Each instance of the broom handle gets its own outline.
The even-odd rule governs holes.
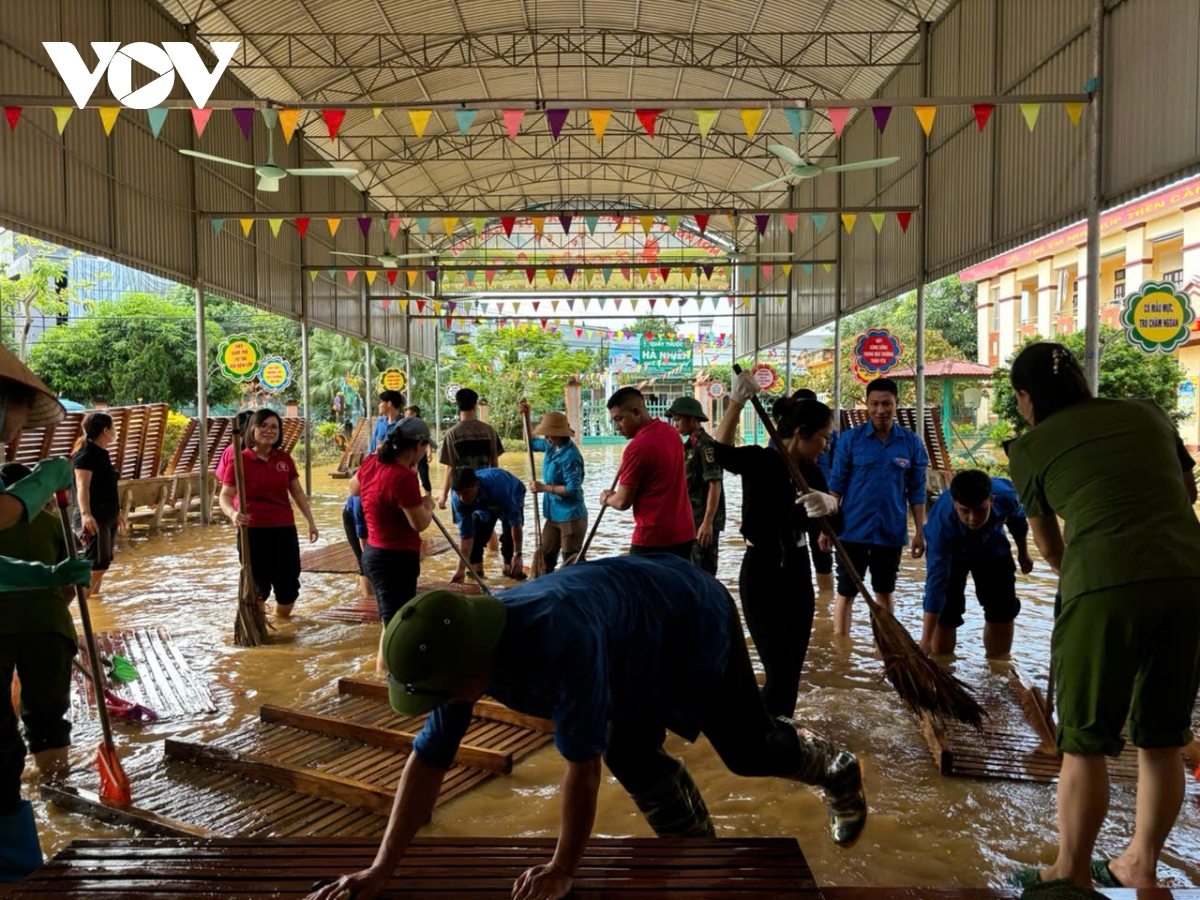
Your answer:
[[[485,594],[491,594],[490,590],[476,571],[471,564],[469,560],[463,553],[459,545],[451,536],[447,529],[436,515],[431,510],[431,518],[460,559],[466,568],[467,571]]]
[[[535,464],[534,452],[532,446],[532,428],[529,412],[524,412],[523,420],[529,465],[532,479],[535,481],[539,480]],[[541,543],[541,527],[539,506],[540,498],[535,494],[533,498],[533,513],[535,528],[535,558],[540,560],[542,556]]]
[[[234,455],[235,478],[238,504],[237,511],[246,516],[245,482],[242,455],[243,449],[241,435],[235,430],[232,439]],[[247,573],[252,573],[250,551],[247,529],[245,526],[237,525],[242,553],[241,558],[242,570]],[[253,583],[252,574],[249,581]]]
[[[810,489],[794,460],[788,455],[776,428],[758,397],[754,396],[750,399],[756,412],[762,422],[776,449],[786,466],[792,479],[802,492],[807,493]],[[831,540],[841,562],[857,589],[872,608],[878,603],[868,590],[849,557],[827,517],[822,516],[817,519],[823,531]],[[732,367],[734,374],[741,374],[742,368],[736,362]]]
[[[605,512],[608,507],[605,503],[601,507],[595,519],[583,545],[578,553],[575,557],[572,563],[573,564],[583,561],[595,535]],[[609,490],[614,492],[617,488],[621,472],[620,468],[614,477]]]
[[[91,666],[91,678],[96,699],[97,712],[101,723],[104,743],[110,754],[115,755],[115,748],[107,708],[105,702],[105,688],[100,674],[99,655],[91,620],[85,590],[78,585],[73,585],[78,604]],[[77,555],[74,534],[68,520],[66,498],[61,498],[58,502],[61,522],[69,559],[74,560]]]

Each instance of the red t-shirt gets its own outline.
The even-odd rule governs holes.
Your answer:
[[[632,543],[639,546],[665,547],[677,545],[695,539],[695,531],[686,482],[683,442],[673,427],[658,419],[654,419],[639,430],[626,448],[622,458],[620,483],[636,490],[632,508],[635,522]]]
[[[236,482],[233,466],[233,457],[234,449],[232,443],[225,447],[215,469],[215,476],[218,482],[223,483],[234,483]],[[226,482],[226,473],[229,473],[230,481]]]
[[[298,471],[290,454],[278,449],[272,450],[267,460],[261,459],[252,447],[243,449],[242,456],[247,506],[245,511],[250,518],[250,527],[278,527],[295,526],[295,520],[289,492],[290,481],[298,478]],[[222,473],[221,482],[227,485],[236,485],[236,472],[231,454],[230,462]],[[234,508],[239,508],[235,495]]]
[[[380,461],[377,455],[366,456],[357,473],[364,514],[367,526],[369,544],[380,549],[403,550],[419,552],[421,548],[421,535],[413,528],[403,510],[421,506],[423,501],[417,473],[414,469],[398,464],[387,464]]]

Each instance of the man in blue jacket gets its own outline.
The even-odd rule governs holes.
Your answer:
[[[524,505],[526,486],[515,476],[501,468],[464,468],[453,470],[449,487],[453,491],[452,508],[458,526],[462,555],[470,560],[473,569],[482,576],[484,550],[498,521],[502,524],[500,543],[505,575],[517,579],[525,579],[522,554],[522,540]],[[456,583],[463,582],[467,568],[461,558],[452,581]]]
[[[924,598],[924,623],[920,646],[925,653],[948,654],[955,650],[957,629],[964,622],[966,577],[971,574],[985,618],[983,638],[987,658],[1005,657],[1011,649],[1015,619],[1021,607],[1015,590],[1015,570],[1010,545],[1003,531],[1007,527],[1017,545],[1017,560],[1023,574],[1028,574],[1034,565],[1027,549],[1028,521],[1013,484],[1006,478],[992,478],[980,470],[967,470],[956,474],[948,491],[941,494],[931,508],[924,530],[927,550],[927,574]]]
[[[378,416],[369,442],[368,453],[374,453],[404,416],[405,397],[402,393],[392,390],[385,390],[379,394]]]

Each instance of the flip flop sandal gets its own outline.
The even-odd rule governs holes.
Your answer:
[[[1039,868],[1028,868],[1016,870],[1009,875],[1009,881],[1011,885],[1019,888],[1026,889],[1042,884]]]
[[[1094,858],[1091,863],[1091,871],[1093,883],[1106,888],[1122,888],[1124,886],[1113,874],[1109,866],[1109,860],[1102,858]]]

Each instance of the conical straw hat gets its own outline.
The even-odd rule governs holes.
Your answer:
[[[0,381],[24,386],[35,391],[31,406],[24,428],[35,428],[55,424],[64,418],[65,410],[53,392],[39,379],[6,347],[0,344]]]
[[[542,419],[533,431],[533,435],[544,436],[572,437],[574,433],[569,424],[568,418],[563,412],[551,411],[544,414]]]

